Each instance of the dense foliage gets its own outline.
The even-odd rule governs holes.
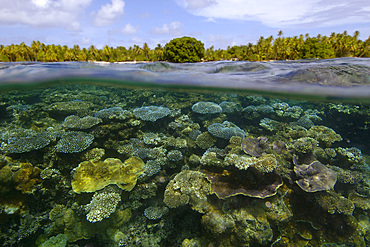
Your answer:
[[[38,41],[33,41],[31,45],[27,46],[23,41],[21,44],[4,45],[0,45],[0,61],[6,62],[25,61],[39,61],[46,62],[69,61],[106,61],[110,62],[131,61],[162,61],[185,62],[228,60],[246,60],[253,61],[276,60],[288,59],[293,60],[300,59],[321,58],[323,59],[341,57],[370,57],[370,37],[363,41],[359,39],[359,33],[357,30],[352,36],[348,35],[346,31],[339,34],[333,33],[329,36],[318,35],[315,37],[311,37],[307,34],[293,37],[283,37],[283,33],[280,31],[277,38],[270,36],[266,38],[261,36],[255,45],[251,43],[244,45],[228,47],[226,50],[220,49],[215,50],[213,46],[204,50],[204,46],[202,42],[190,37],[184,37],[172,40],[163,47],[159,43],[154,49],[150,49],[148,44],[144,43],[143,48],[137,45],[127,48],[120,46],[114,48],[107,45],[103,49],[98,49],[93,45],[88,48],[80,48],[77,44],[71,48],[59,45],[46,45]]]
[[[200,41],[196,40],[195,38],[189,37],[183,37],[181,38],[177,38],[172,40],[165,45],[163,56],[164,60],[172,62],[181,62],[179,63],[188,62],[200,62],[204,55],[205,50],[204,49],[204,44]]]

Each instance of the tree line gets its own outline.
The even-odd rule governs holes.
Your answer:
[[[357,30],[353,35],[349,35],[345,30],[343,33],[333,33],[329,36],[318,35],[311,38],[309,34],[291,37],[284,37],[282,31],[279,31],[277,38],[270,36],[266,38],[261,36],[255,44],[251,43],[244,45],[234,46],[230,46],[226,49],[216,49],[212,46],[204,50],[204,44],[194,38],[186,37],[179,38],[172,40],[164,46],[158,44],[154,49],[150,49],[146,42],[142,47],[135,45],[128,48],[122,46],[112,47],[106,45],[103,49],[99,49],[92,45],[90,47],[81,49],[79,45],[75,45],[72,47],[51,44],[47,45],[39,41],[33,41],[29,47],[25,43],[6,45],[0,45],[0,62],[7,62],[35,61],[42,62],[85,61],[104,61],[111,62],[134,61],[162,61],[185,62],[208,61],[231,60],[263,61],[270,60],[289,60],[318,58],[323,59],[343,57],[370,57],[370,37],[363,41],[359,39],[359,33]]]

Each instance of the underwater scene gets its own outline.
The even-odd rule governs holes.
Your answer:
[[[342,58],[340,59],[262,62],[232,62],[228,61],[188,64],[156,63],[0,63],[0,246],[80,246],[89,247],[112,246],[171,246],[194,247],[261,246],[370,246],[370,59]]]

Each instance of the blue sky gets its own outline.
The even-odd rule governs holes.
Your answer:
[[[318,34],[328,35],[332,32],[342,33],[345,29],[350,35],[356,30],[360,31],[360,38],[364,40],[370,36],[370,1],[366,0],[217,0],[0,0],[0,44],[8,45],[24,42],[29,45],[33,40],[38,40],[46,44],[56,44],[72,46],[77,44],[84,48],[93,45],[101,49],[104,45],[129,47],[135,44],[141,46],[146,42],[153,49],[158,43],[164,45],[173,38],[185,36],[192,36],[202,41],[206,47],[225,48],[229,45],[242,45],[250,42],[255,43],[260,36],[267,37],[271,35],[277,36],[278,31],[282,30],[285,36],[292,36],[309,33],[312,37]]]

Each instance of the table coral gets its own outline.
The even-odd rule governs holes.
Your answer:
[[[124,190],[131,191],[134,187],[136,185],[137,177],[141,175],[144,171],[144,162],[140,158],[136,157],[132,157],[127,159],[123,164],[121,160],[114,158],[108,158],[103,161],[89,160],[91,161],[85,161],[79,164],[79,166],[75,169],[72,182],[72,187],[73,191],[77,193],[86,192],[94,192],[101,189],[110,184],[116,184],[120,188]]]
[[[211,124],[208,128],[208,132],[214,136],[220,138],[228,140],[232,137],[235,136],[243,137],[245,136],[245,132],[233,123],[226,121],[225,120],[222,124],[218,123]]]
[[[192,111],[201,114],[213,114],[222,112],[222,110],[221,106],[213,102],[196,102],[192,107]]]
[[[126,110],[124,110],[120,107],[111,107],[113,108],[108,108],[100,110],[94,114],[94,118],[95,117],[103,119],[107,119],[112,120],[112,119],[119,120],[125,120],[130,114],[130,112]]]
[[[53,138],[53,132],[46,131],[40,132],[36,132],[32,130],[26,129],[18,129],[11,131],[5,135],[6,140],[7,143],[0,148],[9,153],[23,153],[41,149],[45,147],[50,143]]]
[[[96,117],[88,116],[81,118],[78,116],[74,115],[70,115],[64,119],[62,126],[65,128],[72,129],[88,129],[102,122],[102,121],[100,118]]]
[[[157,121],[157,120],[165,117],[171,113],[171,111],[170,109],[166,107],[156,106],[143,106],[145,107],[135,108],[133,111],[133,115],[134,113],[135,117],[142,119],[141,120],[154,122]]]
[[[92,143],[94,139],[94,136],[90,134],[80,131],[70,131],[61,135],[61,139],[60,139],[55,147],[56,151],[62,153],[76,153],[81,152],[87,149]]]

